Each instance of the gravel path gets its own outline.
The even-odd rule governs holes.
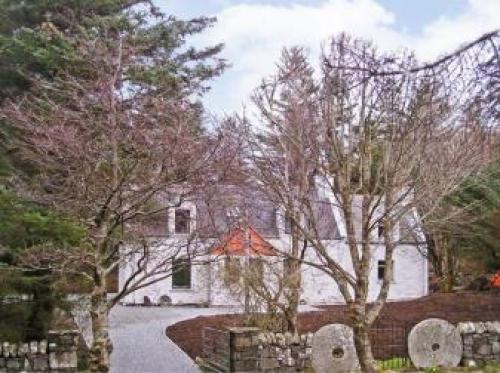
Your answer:
[[[167,308],[145,307],[130,307],[116,306],[112,311],[110,317],[110,332],[114,347],[111,360],[111,373],[183,373],[200,372],[195,363],[173,342],[165,334],[166,327],[177,322],[198,316],[234,313],[236,309],[219,308],[171,307]]]

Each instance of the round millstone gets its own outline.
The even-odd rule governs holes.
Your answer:
[[[462,355],[462,340],[458,329],[447,321],[434,318],[425,320],[413,327],[408,337],[408,348],[410,359],[416,368],[423,368],[438,367],[451,368],[459,365]]]
[[[330,324],[321,328],[314,334],[312,346],[312,363],[315,373],[322,373],[345,372],[359,371],[359,365],[354,345],[353,334],[352,328],[342,324]]]

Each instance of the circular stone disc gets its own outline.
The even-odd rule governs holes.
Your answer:
[[[350,372],[359,370],[359,365],[353,341],[353,332],[351,328],[342,324],[330,324],[321,328],[314,334],[312,346],[312,364],[316,373]]]
[[[462,356],[462,342],[460,334],[457,328],[445,320],[433,318],[425,320],[413,327],[408,337],[408,349],[411,360],[415,367],[419,368],[440,367],[450,368],[455,367],[459,364]]]

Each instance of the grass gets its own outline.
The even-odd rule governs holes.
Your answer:
[[[408,360],[408,364],[404,366],[397,366],[397,362],[404,361],[400,358],[393,358],[387,360],[377,361],[378,371],[383,372],[413,372],[436,373],[500,373],[500,363],[496,363],[492,362],[480,367],[474,368],[459,367],[450,369],[440,368],[436,367],[428,368],[417,370],[411,368],[411,364]]]

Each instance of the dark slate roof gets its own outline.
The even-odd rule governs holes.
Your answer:
[[[316,196],[313,200],[313,204],[312,206],[314,213],[314,217],[316,225],[318,232],[318,236],[322,239],[326,240],[331,239],[337,239],[341,238],[340,234],[333,211],[333,207],[331,201],[325,197]]]
[[[210,237],[219,237],[237,225],[237,219],[232,212],[238,212],[242,215],[247,214],[249,225],[263,236],[269,238],[278,237],[277,216],[279,209],[279,204],[273,201],[263,192],[255,188],[230,186],[219,186],[216,192],[198,199],[196,203],[197,209],[197,229],[201,236]],[[338,239],[340,236],[334,215],[332,205],[326,197],[320,197],[316,192],[312,198],[316,224],[320,239]]]
[[[251,226],[262,235],[266,237],[277,237],[279,233],[277,226],[277,221],[276,217],[277,205],[271,201],[262,193],[254,189],[229,186],[221,186],[216,192],[202,198],[197,199],[196,203],[197,213],[197,229],[202,236],[213,237],[217,237],[228,232],[232,228],[238,224],[238,215],[242,217],[246,215]]]

